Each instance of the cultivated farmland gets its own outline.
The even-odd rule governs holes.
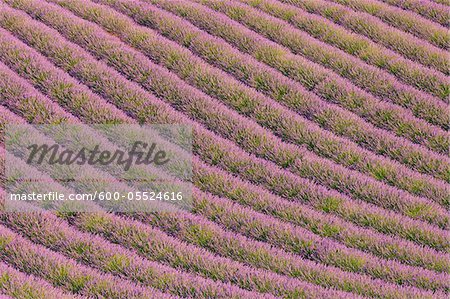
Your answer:
[[[0,0],[0,161],[1,171],[0,202],[0,298],[363,298],[448,298],[450,294],[450,238],[449,39],[450,4],[445,0]],[[30,164],[23,143],[54,145],[61,141],[70,149],[80,146],[120,151],[137,140],[162,142],[157,147],[166,147],[169,157],[162,167],[132,165],[125,180],[122,167],[106,163],[68,164],[66,168],[44,163]],[[14,211],[8,210],[10,194],[31,190],[36,193],[95,194],[100,190],[136,197],[136,190],[165,191],[176,184],[189,188],[189,207],[171,211],[168,203],[159,204],[168,210],[138,210],[145,206],[99,200],[88,201],[81,206],[64,202],[14,201]],[[170,143],[169,133],[150,135],[144,128],[159,125],[178,127],[179,147]],[[38,125],[74,128],[71,141]],[[94,130],[95,125],[109,125],[103,130]],[[11,126],[22,129],[11,136]],[[64,179],[65,175],[75,176],[76,180]],[[189,134],[179,128],[190,128]],[[27,181],[30,176],[40,180]]]

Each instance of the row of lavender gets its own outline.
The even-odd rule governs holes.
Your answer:
[[[240,2],[250,5],[278,18],[282,19],[320,40],[336,47],[352,55],[357,57],[367,63],[385,70],[393,75],[397,78],[405,83],[416,87],[444,100],[448,94],[446,82],[446,78],[437,71],[433,71],[411,60],[405,58],[401,55],[378,44],[365,37],[350,31],[342,27],[323,17],[310,13],[298,7],[286,4],[276,1],[261,1],[241,0]],[[382,72],[377,72],[382,78],[375,78],[376,81],[367,83],[382,90],[382,84],[374,84],[385,77]],[[386,93],[384,95],[388,98],[397,96]],[[390,77],[390,84],[396,81]],[[362,88],[369,87],[362,84]],[[383,94],[378,91],[381,96]],[[401,103],[398,99],[397,103]]]
[[[34,221],[33,223],[35,223]]]
[[[424,123],[411,117],[410,112],[393,105],[389,105],[376,99],[359,89],[348,86],[347,81],[341,79],[335,74],[298,56],[290,55],[288,50],[267,40],[243,27],[226,19],[202,6],[180,1],[160,2],[153,2],[179,14],[193,22],[198,26],[210,31],[224,39],[241,50],[250,54],[259,60],[279,70],[290,77],[302,83],[308,89],[328,100],[334,101],[379,126],[383,127],[390,126],[389,122],[379,120],[369,109],[364,110],[362,103],[384,116],[386,110],[396,110],[397,118],[414,127],[423,127]],[[295,53],[305,55],[310,59],[322,64],[347,77],[381,97],[386,98],[397,97],[392,99],[395,103],[408,106],[417,115],[446,128],[447,124],[444,120],[439,121],[443,113],[435,113],[445,109],[444,103],[426,95],[421,96],[420,92],[411,88],[396,83],[392,76],[386,75],[358,61],[336,49],[316,41],[307,35],[290,27],[281,21],[269,18],[248,7],[236,3],[224,2],[224,6],[217,6],[223,3],[213,1],[212,7],[225,13],[229,10],[229,17],[234,18],[291,49]],[[149,18],[149,13],[154,16],[155,10],[144,6],[144,14],[136,13],[136,9],[142,10],[142,5],[125,1],[99,1],[103,3],[113,4],[121,10],[128,9],[127,14],[131,15],[141,23],[147,26],[154,26],[165,34],[170,34],[169,29]],[[273,98],[282,101],[293,97],[289,90],[284,90],[280,87],[276,94],[277,89],[272,87]],[[344,96],[336,93],[331,93],[329,85],[337,86],[339,91],[344,95],[353,94],[363,103],[347,102]],[[219,54],[205,59],[221,64],[227,73],[233,70],[233,66],[227,65],[227,60],[221,59]],[[264,92],[265,85],[275,84],[262,82],[258,85],[254,83],[250,85]],[[186,44],[201,56],[206,56],[204,48],[203,53],[191,44]],[[252,76],[235,72],[243,81]],[[55,1],[65,6],[69,6],[70,1]],[[405,134],[391,126],[390,129],[400,135]],[[420,137],[406,136],[417,142]],[[243,35],[248,39],[243,41],[236,37]],[[441,77],[442,86],[446,87],[444,77]],[[239,67],[241,73],[247,70]],[[212,18],[205,17],[200,18],[206,14]],[[280,76],[275,76],[276,79],[281,80]],[[292,82],[287,79],[283,82]],[[213,52],[208,55],[218,54]],[[283,83],[284,87],[289,84]]]

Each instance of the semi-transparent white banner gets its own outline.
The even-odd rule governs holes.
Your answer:
[[[45,210],[51,209],[78,212],[92,212],[100,210],[118,212],[146,212],[166,210],[190,209],[192,201],[192,128],[184,125],[157,125],[145,126],[124,124],[114,125],[104,125],[66,124],[48,125],[10,124],[5,127],[4,144],[5,188],[4,208],[6,212]]]

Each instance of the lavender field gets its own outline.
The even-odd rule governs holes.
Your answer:
[[[0,0],[0,163],[2,170],[0,193],[0,298],[236,298],[450,298],[450,111],[449,107],[450,85],[449,32],[450,2],[446,0]],[[63,169],[30,165],[18,141],[56,143],[56,139],[31,126],[11,139],[7,127],[28,125],[84,125],[104,124],[136,126],[153,125],[180,125],[192,128],[189,153],[169,144],[171,156],[158,177],[189,186],[190,207],[182,210],[124,212],[98,200],[86,203],[87,212],[71,211],[58,203],[17,203],[22,212],[6,211],[10,193],[25,192],[97,193],[98,189],[127,194],[150,187],[145,181],[123,180],[117,168],[109,167],[106,182],[89,181],[91,173],[106,175],[104,169],[92,165],[69,168],[85,181],[62,180]],[[79,143],[90,147],[99,142],[105,147],[120,149],[143,134],[118,129],[100,133],[87,130],[73,135]],[[141,177],[155,179],[149,168],[131,168]],[[41,179],[30,183],[19,179],[30,175]],[[12,169],[14,184],[5,169]]]

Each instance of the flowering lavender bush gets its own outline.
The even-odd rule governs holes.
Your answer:
[[[444,26],[447,26],[448,20],[448,8],[444,5],[449,3],[445,0],[430,1],[412,0],[381,0],[388,4],[396,6],[402,8],[406,10],[410,10],[419,14],[423,16]]]

